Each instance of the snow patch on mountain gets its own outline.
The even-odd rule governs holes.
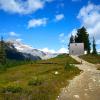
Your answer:
[[[20,41],[12,40],[11,41],[7,41],[12,44],[13,44],[14,47],[20,52],[30,54],[34,56],[38,56],[42,59],[47,59],[52,58],[57,56],[59,54],[54,53],[44,52],[40,50],[36,49],[35,49],[31,46],[25,44]]]

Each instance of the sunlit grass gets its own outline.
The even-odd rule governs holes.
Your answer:
[[[100,55],[94,55],[90,54],[92,55],[85,55],[81,56],[81,58],[91,63],[96,64],[100,64]]]
[[[34,62],[29,64],[23,65],[20,66],[7,69],[5,72],[0,73],[0,100],[35,100],[55,100],[60,91],[60,89],[68,85],[68,80],[73,78],[76,75],[80,73],[80,70],[73,65],[72,64],[75,63],[79,63],[67,55],[61,55],[57,57],[47,60]],[[71,63],[71,66],[70,64]]]

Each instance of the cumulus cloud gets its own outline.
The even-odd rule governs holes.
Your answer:
[[[62,33],[58,36],[61,37],[65,36],[64,35],[64,33]]]
[[[8,0],[10,1],[6,0],[0,0],[0,9],[1,9],[7,12],[14,13],[24,14],[28,14],[36,11],[40,9],[43,9],[45,5],[46,2],[50,2],[53,0]]]
[[[94,36],[96,40],[96,44],[100,44],[100,5],[95,5],[91,3],[88,3],[88,5],[81,8],[77,17],[80,21],[81,22],[81,26],[79,27],[84,26],[86,27],[88,32],[90,36],[90,39],[94,38],[92,37]],[[71,35],[75,35],[77,33],[77,29],[73,29],[67,36],[63,33],[62,32],[59,36],[59,39],[61,43],[66,44],[67,43],[68,44],[69,43],[69,39]]]
[[[68,51],[67,47],[65,48],[61,48],[56,52],[59,53],[68,53]]]
[[[69,42],[69,34],[68,36],[63,33],[60,33],[59,36],[59,40],[62,46],[62,48],[61,48],[56,52],[59,53],[68,53],[68,46],[67,46]]]
[[[75,35],[77,31],[78,30],[74,29],[67,35],[63,34],[65,33],[60,33],[59,36],[60,44],[61,42],[64,46],[65,45],[69,43],[69,39],[71,35]]]
[[[52,49],[44,48],[39,50],[49,53],[56,53],[56,51]]]
[[[55,21],[59,21],[63,19],[64,19],[64,14],[59,14],[55,16]]]
[[[67,39],[68,37],[68,41],[71,35],[75,36],[77,32],[77,29],[74,29],[68,34]]]
[[[56,51],[57,50],[46,48],[42,48],[44,49],[40,49],[41,51],[49,53],[68,53],[68,49],[66,48],[60,48],[60,49]]]
[[[40,19],[33,19],[28,22],[28,28],[32,28],[41,26],[45,26],[47,24],[48,20],[47,18],[44,18]]]
[[[20,35],[14,32],[9,32],[9,35],[12,36],[16,37]]]
[[[71,35],[75,36],[77,32],[77,31],[78,30],[74,29],[70,32],[68,32],[70,33],[66,35],[63,33],[59,34],[59,40],[62,45],[63,48],[67,48],[68,43],[69,45],[69,40]],[[67,51],[68,51],[68,50],[67,49]]]
[[[60,44],[61,42],[64,46],[65,45],[67,40],[67,36],[63,33],[60,33],[59,36]]]
[[[86,27],[89,34],[91,38],[94,36],[98,42],[99,38],[100,40],[100,5],[96,5],[91,3],[88,3],[88,5],[81,8],[77,17],[79,19],[81,23],[81,25]]]
[[[98,53],[100,54],[100,49],[98,49]]]
[[[16,41],[18,42],[22,42],[23,39],[19,38],[17,38]]]
[[[42,51],[52,53],[68,53],[67,43],[67,39],[68,40],[66,35],[64,33],[60,33],[59,36],[59,40],[62,45],[63,46],[59,49],[57,50],[46,48],[48,47],[41,49],[40,50]]]

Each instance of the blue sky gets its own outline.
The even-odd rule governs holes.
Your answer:
[[[0,35],[3,35],[5,39],[16,39],[17,41],[21,41],[24,43],[31,45],[32,47],[46,51],[50,51],[55,52],[53,51],[62,52],[66,52],[70,34],[75,34],[77,29],[84,25],[87,29],[90,36],[90,41],[92,37],[95,36],[98,50],[100,49],[100,39],[99,41],[100,35],[100,0],[8,0],[0,0]]]

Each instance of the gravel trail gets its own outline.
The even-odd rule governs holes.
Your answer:
[[[76,65],[79,69],[83,70],[83,71],[80,75],[76,76],[73,80],[70,80],[70,82],[68,86],[62,89],[61,88],[61,92],[58,97],[57,100],[100,100],[100,72],[98,69],[97,71],[95,65],[87,62],[83,60],[82,59],[82,64]],[[80,62],[81,62],[81,59],[79,57],[75,56],[70,56],[73,58]]]

